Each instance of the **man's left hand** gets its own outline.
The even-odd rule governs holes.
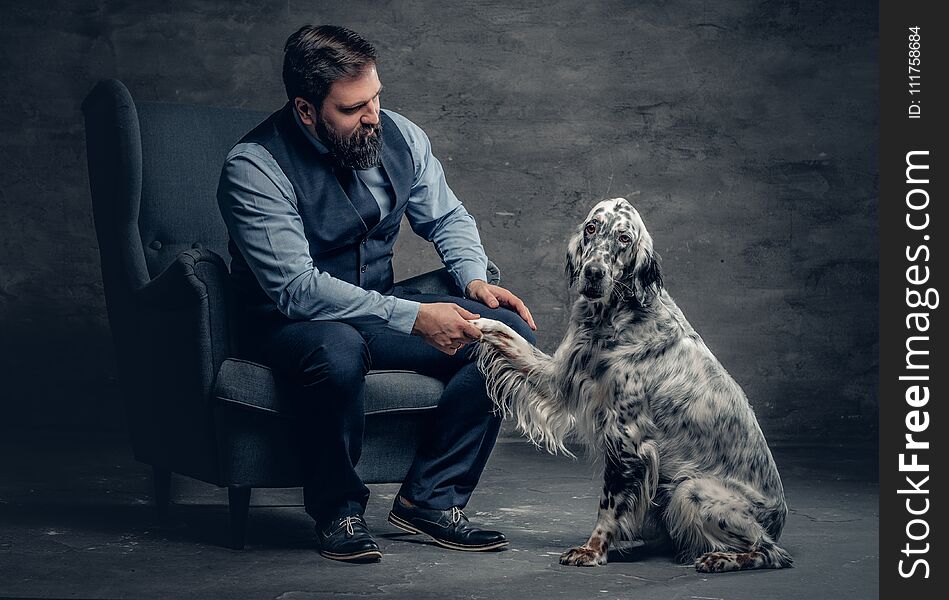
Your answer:
[[[468,284],[466,292],[467,296],[484,304],[490,308],[497,308],[501,306],[514,310],[533,330],[537,329],[530,312],[522,300],[505,288],[490,284],[482,280],[474,280]]]

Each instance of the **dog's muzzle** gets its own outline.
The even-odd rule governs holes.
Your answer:
[[[591,262],[584,266],[581,276],[579,290],[582,295],[589,299],[597,299],[601,298],[605,295],[606,279],[607,271],[605,265],[599,262]]]

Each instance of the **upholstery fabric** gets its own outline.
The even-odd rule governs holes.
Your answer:
[[[279,418],[292,418],[295,409],[286,403],[286,395],[280,392],[281,385],[269,367],[247,360],[230,358],[224,361],[219,371],[218,381],[214,392],[217,400],[233,407],[273,415]],[[408,412],[435,407],[444,385],[436,379],[409,371],[393,370],[374,370],[367,373],[366,382],[365,411],[367,415],[392,413],[401,411]]]
[[[232,109],[142,102],[138,107],[142,149],[142,175],[141,204],[138,225],[149,275],[154,277],[180,253],[193,248],[206,248],[221,256],[227,257],[227,232],[218,210],[215,195],[221,167],[230,148],[247,131],[266,118],[267,113]]]
[[[224,462],[225,478],[255,486],[289,487],[299,484],[299,466],[292,448],[294,409],[286,400],[287,395],[280,393],[281,384],[268,367],[242,359],[228,359],[222,364],[214,394],[217,400],[217,421],[224,425],[221,442],[230,458]],[[399,481],[408,469],[414,456],[419,430],[424,424],[425,414],[436,405],[444,386],[439,380],[406,371],[370,371],[366,379],[366,408],[367,420],[363,456],[358,466],[359,473],[367,483]]]

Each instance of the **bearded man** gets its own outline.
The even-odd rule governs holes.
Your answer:
[[[533,343],[535,326],[527,306],[510,291],[486,282],[487,261],[475,223],[446,183],[444,173],[423,130],[403,116],[380,108],[381,85],[374,46],[352,31],[336,26],[304,26],[289,37],[284,48],[283,78],[289,102],[245,136],[229,151],[219,183],[217,199],[229,232],[232,278],[238,301],[239,327],[247,357],[268,364],[290,384],[301,407],[305,510],[315,521],[322,555],[332,559],[365,562],[382,557],[362,517],[370,492],[355,471],[362,443],[364,378],[369,368],[414,370],[447,381],[433,421],[393,504],[390,521],[430,535],[441,546],[462,550],[495,550],[508,545],[503,533],[475,528],[462,513],[494,445],[501,418],[494,414],[468,344],[481,334],[468,320],[482,316],[503,321]],[[394,288],[391,256],[403,214],[417,234],[432,242],[465,297],[420,295]]]

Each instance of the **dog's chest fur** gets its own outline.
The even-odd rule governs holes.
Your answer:
[[[640,439],[645,432],[640,430],[642,418],[650,413],[645,390],[646,383],[640,369],[617,369],[617,356],[628,359],[637,354],[648,355],[648,350],[635,342],[636,319],[629,314],[614,310],[602,304],[581,300],[575,303],[571,329],[567,333],[568,343],[562,344],[560,350],[563,354],[560,358],[568,367],[558,371],[561,375],[560,387],[562,395],[574,405],[573,411],[577,418],[578,433],[592,443],[600,445],[605,437],[611,446],[621,439],[631,440]]]
[[[587,402],[598,399],[593,397],[593,392],[594,382],[605,383],[608,378],[603,376],[610,370],[609,357],[617,345],[615,325],[598,304],[580,300],[574,306],[573,325],[567,333],[568,342],[560,346],[563,351],[562,363],[569,367],[560,371],[563,375],[560,387],[566,398],[579,398],[585,396]]]

